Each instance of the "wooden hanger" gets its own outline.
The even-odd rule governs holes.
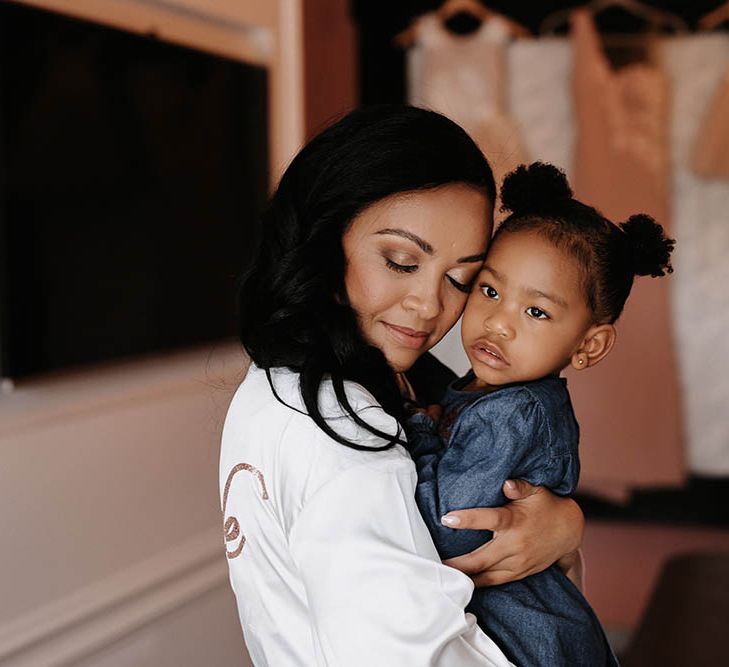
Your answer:
[[[478,0],[446,0],[438,9],[434,11],[434,15],[443,23],[459,14],[465,13],[482,22],[498,16],[503,21],[507,24],[509,30],[514,37],[525,37],[531,34],[529,30],[517,22],[489,9]],[[402,48],[408,48],[417,40],[415,22],[394,37],[394,43]]]
[[[637,0],[594,0],[583,7],[595,15],[611,8],[620,8],[647,22],[651,28],[656,30],[668,28],[677,33],[684,33],[689,32],[689,27],[683,19],[675,14],[648,5]],[[540,34],[554,34],[558,28],[567,23],[576,6],[571,8],[559,11],[549,15],[543,20],[540,26]]]
[[[725,2],[710,12],[699,19],[697,23],[698,27],[705,30],[712,30],[718,27],[723,23],[729,21],[729,2]]]

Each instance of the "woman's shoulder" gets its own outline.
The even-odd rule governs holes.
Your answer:
[[[253,366],[233,398],[224,427],[221,447],[220,470],[221,498],[225,496],[225,487],[231,471],[243,465],[259,474],[266,484],[269,507],[273,507],[285,531],[290,530],[302,510],[319,491],[335,480],[358,478],[357,469],[361,470],[361,476],[369,478],[373,475],[404,475],[409,479],[415,475],[412,461],[404,448],[398,445],[378,451],[361,451],[341,444],[324,432],[305,411],[298,387],[299,375],[289,370],[277,369],[270,371],[271,385],[265,371]],[[320,389],[319,396],[322,413],[335,431],[360,445],[374,448],[389,444],[387,440],[376,436],[354,422],[337,404],[333,385],[325,381]],[[346,395],[359,416],[387,433],[396,432],[397,422],[383,411],[366,389],[352,383],[346,387]],[[238,485],[230,490],[231,503],[250,508],[257,488]]]
[[[393,437],[403,437],[397,420],[385,412],[366,388],[354,382],[345,382],[344,391],[348,401],[359,418],[388,437],[380,437],[354,421],[339,403],[332,380],[322,381],[318,395],[320,412],[332,430],[348,440],[374,451],[361,451],[341,444],[321,429],[308,414],[299,387],[299,375],[293,371],[281,368],[271,369],[267,375],[265,370],[252,365],[245,379],[236,392],[230,406],[224,429],[224,442],[237,439],[237,446],[253,449],[277,450],[279,464],[288,467],[295,465],[310,465],[316,460],[318,466],[334,472],[343,467],[364,464],[381,467],[410,461],[403,448],[398,445],[382,450]]]

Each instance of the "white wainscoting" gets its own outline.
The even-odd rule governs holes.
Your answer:
[[[225,411],[232,392],[244,373],[245,360],[236,344],[221,345],[19,383],[11,394],[0,397],[0,515],[2,558],[0,573],[0,664],[4,667],[121,666],[170,665],[180,667],[249,665],[227,576],[218,491],[218,446]]]

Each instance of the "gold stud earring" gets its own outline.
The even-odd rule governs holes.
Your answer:
[[[580,358],[579,360],[578,358],[578,364],[581,365],[584,363],[584,359]]]

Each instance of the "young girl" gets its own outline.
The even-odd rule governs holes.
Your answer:
[[[418,411],[408,422],[408,441],[418,469],[417,500],[442,558],[447,559],[471,550],[491,534],[485,531],[456,531],[441,524],[440,518],[451,510],[478,505],[503,505],[502,485],[506,479],[520,478],[562,494],[572,494],[579,480],[578,428],[561,371],[569,365],[580,371],[596,365],[610,352],[616,337],[614,325],[623,308],[635,275],[661,276],[672,270],[668,261],[675,241],[665,238],[662,227],[646,215],[635,215],[618,227],[573,197],[564,174],[551,165],[537,163],[519,168],[505,179],[502,191],[503,208],[512,212],[495,233],[484,265],[476,280],[463,315],[462,340],[473,370],[450,386],[441,404],[442,418],[435,424],[436,410]],[[522,667],[615,665],[616,661],[593,611],[576,586],[555,566],[523,580],[476,591],[469,607],[488,634],[495,639],[510,660]]]

